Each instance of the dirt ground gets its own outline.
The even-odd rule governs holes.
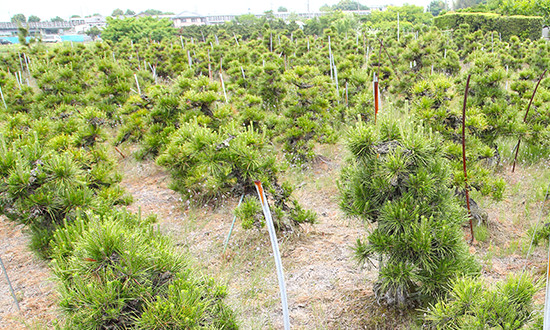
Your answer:
[[[41,260],[30,251],[28,247],[29,240],[22,227],[0,217],[0,256],[5,266],[19,304],[21,311],[18,311],[14,302],[4,273],[0,270],[0,329],[51,328],[53,321],[56,317],[56,296],[55,285],[50,279],[51,273],[46,262]]]

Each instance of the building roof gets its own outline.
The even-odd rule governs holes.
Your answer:
[[[184,11],[174,16],[173,18],[195,18],[204,17],[204,16],[197,13],[186,11]]]

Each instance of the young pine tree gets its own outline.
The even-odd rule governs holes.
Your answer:
[[[378,256],[379,277],[375,287],[375,295],[389,305],[396,305],[401,308],[419,302],[423,302],[442,295],[455,276],[478,272],[478,266],[468,252],[460,226],[466,219],[465,213],[449,188],[451,174],[443,153],[442,143],[435,136],[421,128],[401,127],[394,123],[383,123],[376,127],[360,122],[349,134],[348,146],[352,156],[342,171],[340,184],[341,196],[341,206],[347,214],[377,223],[377,227],[371,232],[366,241],[357,240],[355,250],[357,259],[362,263]]]

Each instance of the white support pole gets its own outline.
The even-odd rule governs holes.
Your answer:
[[[136,74],[134,74],[135,79],[138,90],[138,95],[141,95],[141,91],[138,79]]]
[[[397,14],[397,41],[399,44],[400,38],[400,20],[399,11]]]
[[[246,78],[244,70],[242,66],[240,67],[243,79],[246,80]]]
[[[188,63],[190,70],[192,67],[192,60],[189,49],[187,52],[188,59]]]
[[[290,326],[288,306],[282,263],[278,246],[277,239],[274,227],[270,210],[260,181],[255,181],[256,188],[262,205],[262,209],[265,216],[268,230],[274,255],[276,265],[281,297],[283,313],[284,327],[285,330],[289,330]]]
[[[226,91],[224,82],[223,75],[222,71],[220,69],[220,78],[222,87],[225,100],[226,104],[228,103],[228,100]]]
[[[6,103],[4,97],[1,87],[0,88],[0,95],[5,108],[7,110],[8,108]]]
[[[550,284],[549,286],[550,278],[550,245],[549,243],[548,261],[547,273],[546,292],[545,301],[544,312],[544,316],[543,329],[546,330],[550,330]]]
[[[329,54],[329,59],[330,73],[331,81],[334,81],[334,77],[333,64],[333,59],[332,54]]]

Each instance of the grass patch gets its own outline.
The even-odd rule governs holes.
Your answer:
[[[486,225],[480,224],[482,225],[475,226],[474,229],[474,236],[476,240],[476,241],[481,242],[487,242],[487,241],[489,237],[489,231]]]

